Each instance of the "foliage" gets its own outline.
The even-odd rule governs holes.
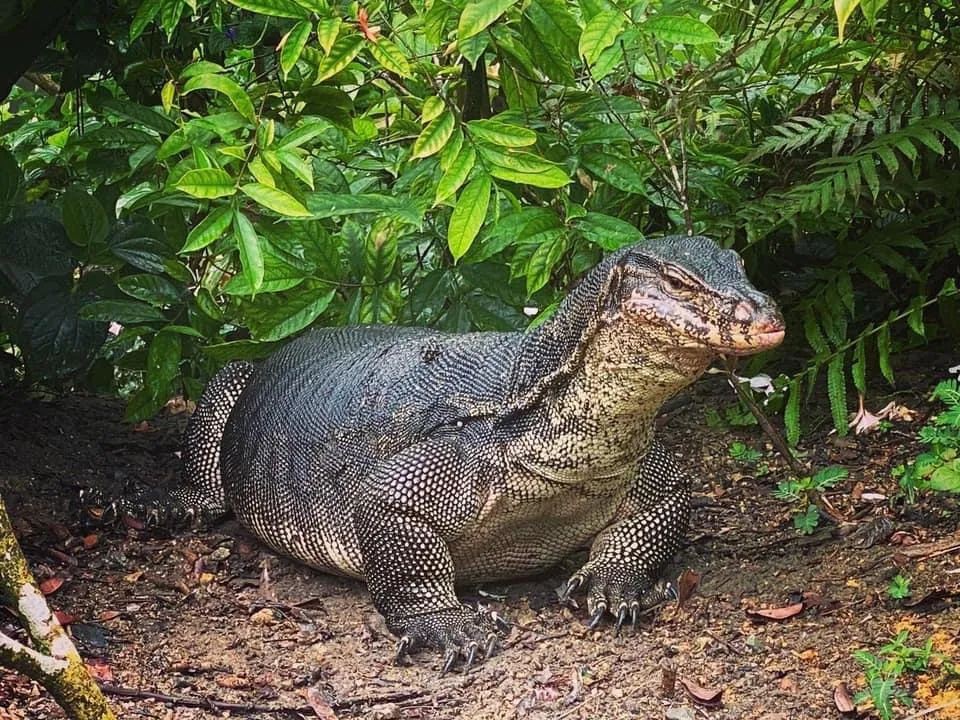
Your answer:
[[[894,600],[902,600],[911,596],[910,583],[910,579],[899,573],[892,578],[887,590],[888,596]]]
[[[892,354],[914,343],[957,334],[954,269],[960,249],[960,199],[954,191],[960,140],[956,63],[960,12],[949,0],[921,4],[817,0],[684,4],[598,0],[548,0],[354,5],[300,0],[118,0],[80,3],[38,66],[42,88],[16,87],[0,111],[0,195],[0,344],[10,377],[134,391],[129,417],[148,417],[174,392],[195,396],[212,370],[230,358],[257,357],[313,324],[404,322],[455,330],[523,328],[529,306],[540,323],[575,279],[608,251],[651,235],[703,231],[742,252],[749,271],[784,300],[796,359],[784,413],[791,441],[800,437],[800,406],[825,368],[834,422],[844,431],[848,380],[863,394],[873,366],[892,383]]]
[[[910,634],[906,631],[901,631],[889,642],[882,646],[876,654],[863,650],[855,651],[854,658],[864,670],[867,688],[856,694],[854,699],[858,704],[870,700],[878,716],[883,720],[891,720],[894,716],[894,703],[906,706],[912,705],[912,696],[899,684],[905,674],[918,674],[926,671],[935,664],[943,668],[946,673],[953,674],[955,669],[949,659],[934,651],[932,639],[928,639],[922,647],[914,647],[907,644]]]
[[[919,492],[928,491],[960,493],[960,416],[960,384],[955,378],[939,382],[931,394],[931,400],[938,400],[946,405],[946,409],[932,418],[930,423],[924,426],[918,434],[918,438],[928,449],[907,465],[894,468],[893,475],[898,478],[901,490],[910,502],[914,501]]]
[[[794,526],[802,534],[810,534],[819,526],[820,512],[815,502],[823,491],[834,486],[841,480],[848,476],[847,470],[839,466],[829,466],[810,476],[780,482],[773,494],[777,499],[790,503],[794,508]]]

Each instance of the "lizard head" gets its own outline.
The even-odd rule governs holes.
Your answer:
[[[701,356],[753,354],[779,345],[784,338],[784,321],[774,301],[754,287],[747,277],[740,256],[705,237],[673,236],[646,242],[621,251],[612,273],[607,298],[606,321],[626,324],[627,328],[640,326],[644,334],[659,343],[662,349],[691,353]]]

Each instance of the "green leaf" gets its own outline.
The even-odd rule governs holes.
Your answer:
[[[887,381],[892,386],[895,384],[892,366],[890,361],[891,347],[891,342],[890,327],[888,321],[879,327],[877,334],[877,339],[878,363],[882,374]]]
[[[411,155],[412,159],[428,157],[440,151],[451,137],[455,128],[455,119],[452,112],[445,110],[442,114],[426,126],[414,142]]]
[[[85,370],[93,363],[106,337],[107,325],[103,322],[85,319],[81,312],[85,299],[63,288],[53,288],[43,285],[38,288],[21,307],[18,332],[19,343],[31,373],[34,377],[55,378],[65,378]]]
[[[235,181],[227,172],[218,168],[192,169],[183,174],[176,184],[176,188],[192,196],[207,199],[230,196],[236,193]]]
[[[138,7],[130,26],[129,38],[131,42],[137,39],[142,33],[148,24],[155,18],[158,13],[163,0],[143,0]]]
[[[845,353],[840,352],[829,361],[827,372],[827,387],[833,421],[839,437],[845,436],[848,430],[847,417],[846,383],[844,369]]]
[[[383,68],[405,78],[412,78],[412,68],[407,58],[401,49],[387,38],[381,36],[367,45],[371,55]]]
[[[467,145],[463,147],[449,168],[442,176],[437,186],[434,205],[438,205],[448,198],[454,195],[460,187],[466,180],[476,161],[476,153],[472,146]]]
[[[643,236],[639,230],[629,223],[611,216],[594,212],[587,212],[586,215],[573,221],[573,225],[584,237],[604,250],[613,251],[625,246],[634,244],[643,240]]]
[[[527,262],[524,269],[527,295],[531,296],[547,284],[555,266],[562,256],[567,246],[564,232],[559,229],[544,231],[530,237],[536,237],[538,241],[537,247]]]
[[[838,38],[841,43],[844,39],[844,33],[846,24],[850,16],[853,12],[860,4],[860,0],[834,0],[834,7],[838,23]]]
[[[569,4],[564,0],[532,0],[525,8],[525,15],[532,23],[539,37],[545,42],[550,44],[560,52],[568,66],[578,53],[578,46],[581,30],[576,20],[569,10]]]
[[[656,15],[641,26],[642,29],[652,34],[659,40],[667,44],[684,44],[695,45],[716,43],[719,39],[717,32],[707,24],[697,19],[687,16]]]
[[[471,0],[466,3],[458,21],[457,37],[461,42],[483,31],[499,18],[507,9],[516,4],[517,0]]]
[[[490,200],[491,182],[490,177],[482,173],[469,183],[460,194],[451,217],[448,230],[448,246],[455,260],[461,258],[469,249],[477,235],[486,216]]]
[[[253,293],[257,292],[263,283],[264,275],[264,262],[260,244],[260,240],[251,222],[242,212],[235,212],[234,217],[235,236],[240,253],[243,272]]]
[[[233,216],[232,209],[228,206],[221,206],[211,212],[189,232],[185,243],[179,253],[189,253],[203,248],[220,238],[231,223]]]
[[[504,151],[485,144],[479,146],[480,153],[487,163],[490,174],[497,178],[521,184],[545,188],[556,188],[565,187],[570,180],[564,169],[531,153],[509,149]]]
[[[582,164],[597,180],[607,183],[618,190],[641,195],[646,192],[646,175],[633,163],[629,157],[615,155],[591,148],[582,153]]]
[[[325,54],[329,55],[339,35],[342,24],[342,20],[338,17],[321,19],[317,24],[317,30],[318,42]]]
[[[178,368],[181,356],[181,340],[178,333],[161,331],[156,334],[150,344],[147,355],[146,374],[147,383],[151,385],[159,385],[166,381],[172,381],[178,374]]]
[[[227,0],[232,4],[240,8],[264,15],[278,17],[297,19],[303,19],[309,17],[309,12],[303,7],[292,0]]]
[[[446,108],[444,101],[439,96],[429,96],[424,102],[421,114],[421,122],[425,124],[437,118]]]
[[[329,305],[335,296],[335,289],[317,283],[310,285],[305,284],[286,296],[272,296],[274,299],[253,305],[246,311],[244,319],[255,339],[261,342],[270,342],[286,338],[310,325]]]
[[[861,10],[868,22],[871,29],[875,28],[877,17],[881,9],[887,5],[888,0],[862,0],[861,5]]]
[[[860,337],[856,343],[854,350],[854,359],[851,372],[855,387],[861,396],[866,395],[866,362],[865,337]]]
[[[602,52],[614,43],[622,30],[627,17],[617,9],[602,11],[593,17],[584,28],[579,41],[579,53],[589,66],[596,63]]]
[[[239,113],[250,122],[256,122],[256,114],[251,100],[241,86],[231,79],[222,75],[204,74],[189,78],[182,91],[184,95],[202,89],[211,90],[225,95]]]
[[[167,135],[177,130],[177,125],[167,117],[152,109],[138,104],[112,98],[108,98],[101,103],[104,107],[121,116],[132,120],[159,133]]]
[[[147,273],[126,275],[117,282],[119,289],[128,295],[156,306],[161,307],[174,304],[180,301],[182,292],[169,280],[163,276]]]
[[[283,191],[258,183],[251,183],[241,186],[240,190],[246,195],[262,206],[288,217],[309,217],[311,214],[307,208],[291,195]]]
[[[526,128],[494,120],[473,120],[467,123],[468,130],[473,137],[500,147],[511,148],[523,147],[535,144],[537,140],[537,136],[535,132]]]
[[[364,44],[364,37],[359,34],[349,34],[345,35],[339,35],[328,53],[321,61],[316,68],[317,74],[316,82],[321,82],[335,75],[347,67],[359,53]]]
[[[927,487],[932,490],[942,492],[960,493],[960,460],[955,459],[941,466],[934,470],[927,483]]]
[[[110,223],[106,213],[99,201],[78,187],[72,187],[64,194],[63,203],[63,223],[69,238],[74,244],[83,247],[101,244],[106,238],[110,227]]]
[[[304,20],[297,23],[284,37],[281,42],[280,63],[284,76],[288,75],[299,59],[310,37],[312,26],[309,21]]]
[[[165,321],[165,317],[160,310],[146,303],[130,300],[104,300],[88,303],[79,310],[79,316],[86,319],[125,324],[147,323]]]

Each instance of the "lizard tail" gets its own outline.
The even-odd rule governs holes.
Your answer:
[[[220,469],[220,453],[222,436],[232,409],[249,380],[256,367],[245,360],[227,364],[208,384],[199,401],[186,429],[182,454],[183,464],[183,482],[171,495],[181,505],[206,518],[212,519],[226,513],[228,509],[225,498]]]

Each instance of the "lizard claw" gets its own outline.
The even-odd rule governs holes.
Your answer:
[[[592,615],[588,624],[588,628],[591,630],[595,629],[600,623],[607,609],[605,603],[598,603]]]
[[[495,633],[490,633],[488,636],[487,643],[485,649],[485,653],[484,657],[488,659],[493,656],[496,651],[498,644],[498,635]]]
[[[564,589],[560,595],[560,601],[565,604],[569,601],[571,596],[576,590],[582,586],[585,580],[584,576],[580,574],[574,574],[568,581]]]
[[[615,637],[619,636],[622,626],[627,618],[628,612],[628,605],[625,603],[621,603],[619,607],[614,633]]]
[[[444,655],[444,659],[440,674],[441,678],[452,669],[455,663],[459,653],[459,648],[455,646],[451,646],[446,649]]]
[[[400,665],[403,659],[409,652],[413,644],[412,639],[405,634],[399,641],[397,645],[394,660],[394,665]]]
[[[474,663],[479,645],[476,641],[474,641],[469,644],[463,671],[466,675],[470,670]]]
[[[490,619],[495,623],[497,629],[507,633],[512,627],[511,623],[494,610],[489,613]],[[492,637],[496,638],[495,633]]]
[[[636,632],[636,629],[640,614],[641,606],[640,601],[634,600],[631,604],[631,625]]]

